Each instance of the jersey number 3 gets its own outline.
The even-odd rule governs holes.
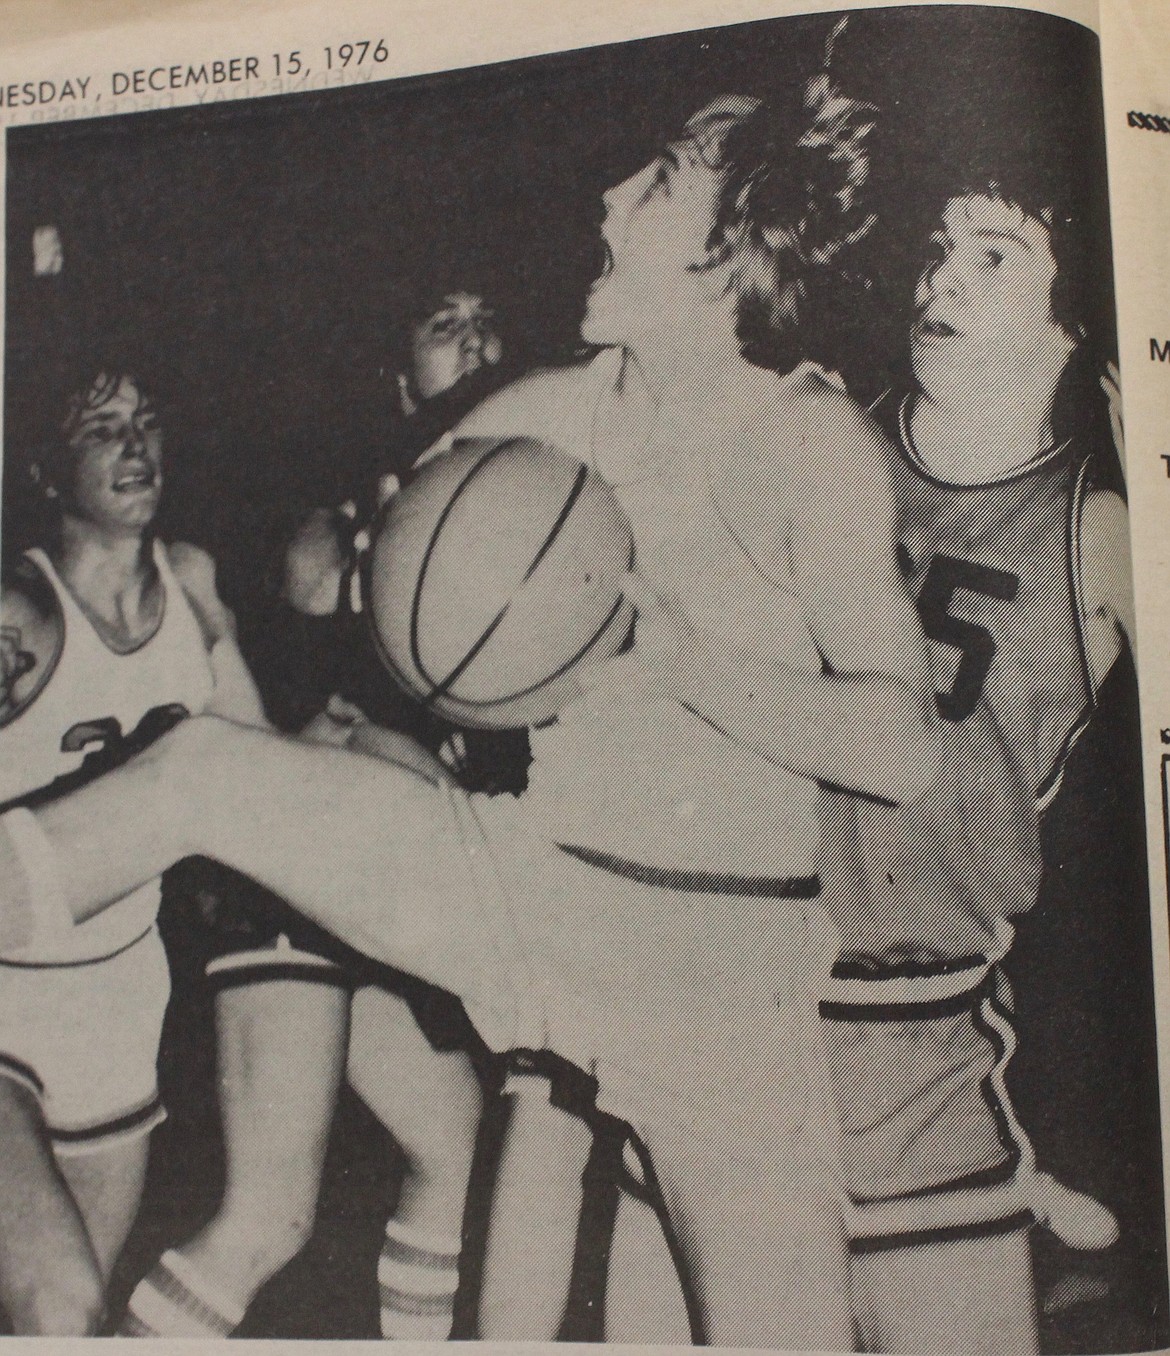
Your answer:
[[[125,734],[117,717],[108,717],[80,722],[69,728],[61,740],[61,752],[85,753],[82,764],[76,771],[56,780],[52,785],[59,793],[68,779],[70,787],[79,786],[121,765],[153,743],[188,715],[188,710],[182,703],[170,703],[148,710],[133,730]]]
[[[950,691],[935,694],[940,716],[958,723],[970,715],[978,703],[996,651],[996,640],[984,626],[952,615],[949,610],[956,592],[965,590],[1003,601],[1013,601],[1019,588],[1019,576],[991,566],[944,555],[934,555],[918,595],[917,604],[924,631],[931,640],[958,650],[961,657]]]

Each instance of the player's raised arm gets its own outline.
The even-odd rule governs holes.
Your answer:
[[[807,456],[799,487],[777,481],[775,495],[767,473],[730,477],[719,488],[720,510],[740,544],[762,573],[798,593],[807,626],[825,662],[824,672],[798,670],[771,658],[764,636],[750,649],[717,645],[675,622],[673,639],[665,645],[651,635],[653,604],[642,598],[636,650],[661,669],[664,686],[712,724],[790,770],[843,788],[899,802],[925,792],[936,774],[939,756],[938,718],[929,684],[926,641],[897,569],[886,443],[882,434],[853,402],[818,379],[808,378],[796,395],[796,404],[779,409],[770,433],[762,422],[759,439],[796,439]],[[781,506],[794,500],[803,506],[799,521]],[[747,451],[749,459],[769,451],[764,445]],[[663,614],[660,630],[672,630],[672,620]]]

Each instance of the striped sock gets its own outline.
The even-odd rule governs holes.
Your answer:
[[[387,1223],[386,1234],[378,1265],[381,1333],[386,1339],[445,1340],[450,1336],[459,1266],[460,1238],[419,1231],[392,1218]]]
[[[173,1250],[165,1252],[155,1267],[137,1286],[131,1296],[118,1335],[134,1337],[226,1338],[242,1323],[245,1312],[238,1302],[226,1295],[183,1256]]]

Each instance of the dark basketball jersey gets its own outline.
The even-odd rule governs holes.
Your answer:
[[[1043,805],[1053,797],[1071,744],[1083,728],[1094,701],[1094,685],[1084,641],[1079,548],[1080,517],[1089,475],[1089,460],[1068,443],[1055,447],[1014,476],[986,483],[956,485],[937,479],[921,461],[909,433],[909,398],[891,411],[877,408],[894,426],[888,428],[899,454],[894,466],[899,557],[932,646],[939,713],[945,718],[962,722],[985,697],[1020,768]]]
[[[846,1183],[853,1205],[853,1246],[860,1250],[975,1231],[1018,1228],[1030,1216],[1039,1184],[1034,1156],[1007,1100],[1002,1077],[1016,1041],[996,970],[1012,939],[1008,915],[1032,907],[1035,882],[1022,880],[1015,894],[974,878],[965,835],[980,832],[967,815],[962,766],[950,768],[934,795],[908,806],[854,804],[854,829],[864,871],[844,873],[825,896],[843,937],[843,951],[821,1010],[839,1104]],[[1090,461],[1069,443],[1055,447],[1016,473],[987,483],[953,484],[934,476],[914,448],[908,421],[910,402],[885,398],[872,412],[892,438],[898,557],[929,639],[938,713],[966,731],[993,717],[1041,807],[1054,796],[1068,754],[1094,703],[1094,686],[1085,648],[1080,580],[1079,527]]]

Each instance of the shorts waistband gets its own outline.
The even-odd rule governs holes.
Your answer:
[[[156,925],[152,923],[135,937],[110,951],[99,955],[65,960],[25,961],[17,960],[7,957],[0,957],[0,968],[41,971],[48,970],[66,970],[86,967],[107,962],[130,951],[156,932]]]
[[[654,867],[629,861],[607,852],[570,844],[556,844],[559,850],[593,867],[636,882],[667,890],[708,894],[810,900],[817,898],[822,890],[819,876],[766,877],[748,876],[728,873]]]
[[[166,1119],[166,1110],[157,1092],[145,1103],[109,1120],[89,1126],[64,1128],[48,1125],[48,1133],[55,1153],[62,1157],[80,1156],[105,1149],[148,1134]]]

